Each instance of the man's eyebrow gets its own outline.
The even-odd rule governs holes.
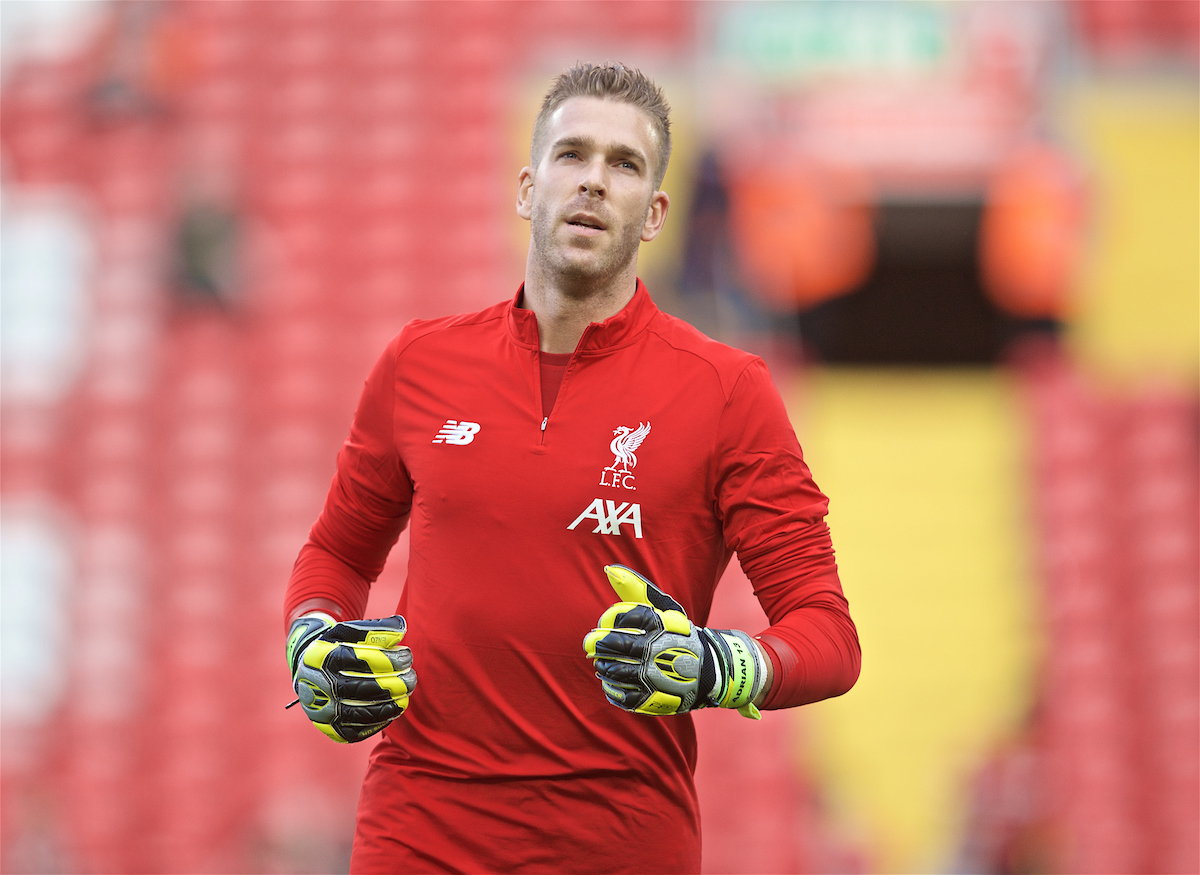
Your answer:
[[[576,148],[586,150],[596,150],[600,148],[598,143],[594,138],[583,136],[567,136],[556,141],[551,148],[555,151],[564,148]],[[613,143],[605,147],[604,151],[617,155],[634,158],[644,166],[648,166],[648,160],[641,150],[635,147],[620,143]]]

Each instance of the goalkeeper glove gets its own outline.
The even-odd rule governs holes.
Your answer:
[[[701,628],[690,621],[679,603],[641,575],[622,565],[605,566],[610,584],[622,600],[605,611],[594,630],[584,638],[585,653],[593,661],[607,699],[620,708],[642,714],[669,715],[707,707],[735,708],[743,715],[757,720],[762,716],[753,702],[768,681],[766,659],[751,637],[742,631]]]
[[[374,620],[359,620],[337,623],[327,614],[316,612],[295,619],[289,631],[286,652],[299,704],[317,728],[336,742],[358,742],[380,731],[406,710],[410,694],[416,683],[410,648],[399,645],[406,631],[406,622],[400,615]]]

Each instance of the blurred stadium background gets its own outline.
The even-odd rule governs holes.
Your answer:
[[[861,683],[846,697],[749,724],[726,714],[699,714],[707,872],[1185,873],[1198,871],[1197,419],[1200,313],[1200,4],[1193,2],[420,3],[416,2],[4,2],[0,105],[2,189],[2,865],[5,872],[345,872],[356,796],[369,744],[338,749],[289,711],[280,604],[289,568],[321,503],[363,376],[385,342],[407,319],[479,308],[512,294],[521,277],[526,232],[511,208],[533,114],[550,75],[578,59],[617,59],[645,69],[668,89],[677,128],[669,232],[644,251],[641,272],[662,307],[769,360],[831,509],[835,545],[865,652]],[[755,628],[762,617],[736,567],[718,593],[714,622]],[[374,616],[392,613],[408,551],[402,539],[370,601]],[[731,820],[721,800],[736,793],[749,807]]]

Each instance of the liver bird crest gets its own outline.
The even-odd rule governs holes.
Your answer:
[[[625,426],[618,426],[613,432],[616,436],[609,445],[615,457],[610,469],[616,471],[619,465],[623,471],[630,472],[637,464],[637,458],[635,452],[652,429],[649,421],[640,424],[635,430]]]

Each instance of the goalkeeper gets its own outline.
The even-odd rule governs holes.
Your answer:
[[[618,64],[578,65],[556,78],[534,126],[529,163],[518,175],[516,209],[532,226],[524,283],[506,300],[477,313],[409,323],[387,347],[368,378],[323,509],[298,557],[285,598],[288,665],[300,707],[318,730],[338,743],[376,738],[359,798],[351,872],[700,872],[699,810],[693,778],[697,754],[691,711],[719,707],[735,720],[843,694],[857,679],[860,655],[825,521],[828,501],[814,483],[778,393],[762,360],[712,340],[658,309],[636,274],[638,248],[661,232],[671,201],[661,187],[670,151],[669,114],[661,91],[641,73]],[[714,587],[735,553],[770,623],[762,631],[709,628]],[[394,617],[363,621],[369,589],[404,528],[410,531],[406,581]],[[439,179],[422,180],[435,198]]]

